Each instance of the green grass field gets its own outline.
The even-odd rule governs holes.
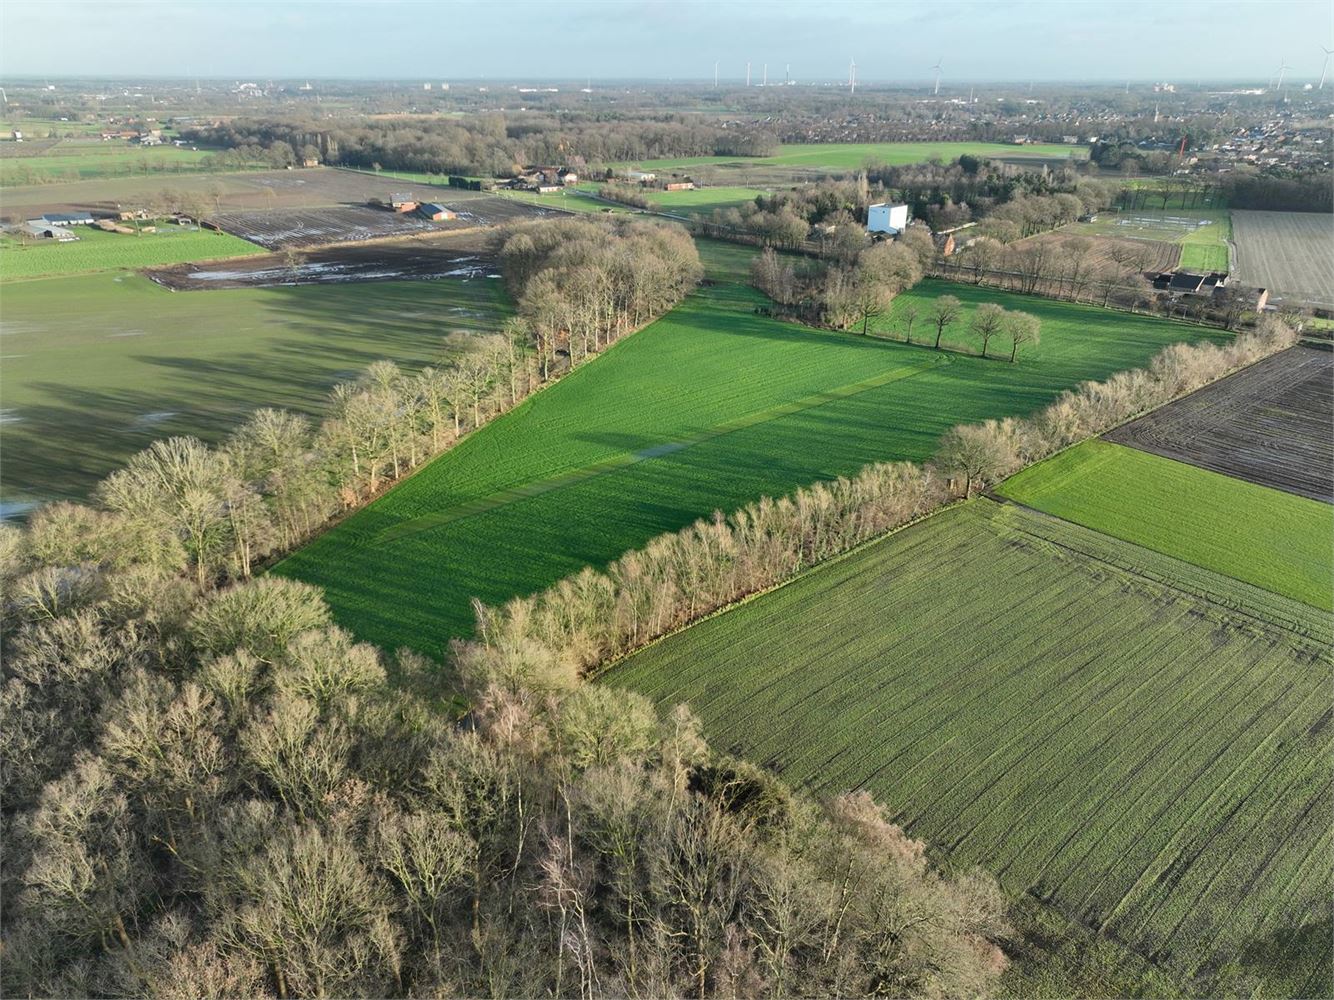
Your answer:
[[[765,190],[748,187],[723,186],[703,188],[691,191],[655,191],[646,193],[648,200],[657,208],[664,211],[690,215],[705,213],[718,209],[733,207],[754,201],[756,197],[768,194]]]
[[[1085,443],[1017,474],[996,489],[1000,494],[1035,509],[1328,610],[1334,610],[1334,566],[1330,559],[1334,528],[1334,506],[1257,485],[1121,445],[1096,440]]]
[[[652,646],[611,671],[606,682],[643,691],[663,706],[689,702],[712,741],[821,794],[867,787],[941,860],[993,870],[1012,894],[1024,893],[1150,957],[1196,995],[1228,995],[1230,982],[1247,995],[1327,996],[1331,970],[1331,833],[1330,622],[1320,611],[1134,546],[1021,508],[980,499],[922,522]]]
[[[5,284],[0,322],[0,433],[0,498],[9,501],[83,496],[100,479],[157,437],[188,433],[216,441],[256,407],[279,406],[314,414],[321,413],[328,387],[384,357],[413,367],[442,357],[442,339],[454,331],[492,332],[510,311],[501,282],[480,280],[359,283],[173,293],[134,273],[103,273]]]
[[[1045,321],[1041,349],[1015,366],[857,336],[815,331],[754,314],[758,293],[727,283],[704,289],[664,318],[487,427],[281,564],[276,571],[323,586],[339,621],[366,639],[390,648],[407,644],[437,655],[448,637],[471,632],[470,597],[494,604],[541,588],[590,564],[598,565],[715,510],[730,511],[764,494],[783,495],[798,485],[854,472],[870,460],[928,458],[945,430],[957,423],[1034,411],[1077,382],[1143,364],[1166,343],[1202,336],[1202,330],[1142,317],[928,281],[903,298],[925,302],[948,290],[971,306],[986,300],[1039,313]],[[710,250],[711,268],[740,267],[740,259]]]
[[[66,275],[102,270],[131,269],[155,265],[235,257],[263,253],[263,249],[230,234],[179,226],[171,223],[158,223],[156,232],[130,235],[103,231],[91,226],[77,226],[72,229],[79,237],[78,241],[66,243],[43,239],[24,243],[12,237],[0,238],[0,281],[55,275]]]
[[[1056,144],[1021,145],[974,142],[905,142],[899,143],[784,144],[777,155],[765,157],[709,156],[659,159],[640,161],[633,165],[645,170],[670,170],[702,165],[737,164],[744,166],[795,167],[814,169],[845,170],[859,168],[868,162],[895,165],[923,162],[935,156],[947,162],[963,155],[996,158],[1087,158],[1087,147]]]
[[[63,139],[49,150],[35,156],[0,156],[0,185],[21,185],[59,181],[165,173],[195,172],[204,168],[204,160],[212,151],[177,147],[169,143],[160,146],[142,147],[120,140],[103,141],[98,138],[84,139]]]

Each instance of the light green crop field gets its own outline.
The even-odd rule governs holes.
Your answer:
[[[777,155],[762,157],[712,156],[656,159],[639,161],[632,165],[650,171],[677,169],[700,165],[737,164],[743,166],[777,166],[837,170],[855,169],[869,163],[896,165],[924,162],[935,156],[946,162],[965,155],[987,158],[1028,158],[1041,159],[1064,158],[1087,159],[1087,147],[1058,144],[1039,144],[1021,145],[974,142],[904,142],[900,143],[860,143],[784,144]]]
[[[1000,494],[1038,510],[1327,610],[1334,610],[1334,564],[1330,559],[1334,536],[1334,506],[1254,484],[1118,444],[1090,441],[1017,474],[996,488]]]
[[[1144,364],[1162,345],[1205,335],[1200,328],[959,285],[925,282],[903,297],[927,305],[938,293],[953,292],[971,308],[984,300],[1036,312],[1045,321],[1040,349],[1014,365],[847,334],[817,331],[754,314],[762,299],[750,289],[723,283],[701,290],[668,315],[470,437],[408,480],[281,563],[275,571],[322,586],[340,624],[389,649],[406,644],[437,655],[448,638],[472,632],[471,597],[493,604],[540,589],[590,564],[598,565],[716,510],[731,511],[763,495],[781,495],[812,481],[853,473],[870,460],[923,459],[934,453],[941,434],[956,423],[1034,411],[1077,382]],[[740,266],[740,261],[714,253],[717,267]]]
[[[161,146],[141,147],[122,140],[78,139],[63,139],[51,148],[35,156],[0,156],[0,184],[13,185],[163,173],[194,172],[204,168],[204,159],[213,151],[176,147],[169,142]]]
[[[252,255],[265,252],[262,248],[229,234],[159,222],[154,233],[120,234],[82,225],[70,228],[79,238],[75,243],[41,239],[25,243],[8,236],[0,239],[0,281],[45,276],[71,274]]]
[[[510,312],[502,282],[481,280],[352,283],[173,293],[134,273],[109,273],[18,282],[4,285],[0,332],[0,497],[9,502],[85,496],[96,482],[155,439],[173,434],[192,434],[217,441],[257,407],[278,406],[316,415],[322,412],[328,388],[379,359],[394,359],[411,368],[443,357],[442,339],[454,331],[493,332]]]
[[[1012,894],[1025,893],[1151,959],[1181,982],[1180,994],[1230,995],[1229,983],[1252,996],[1327,996],[1332,972],[1329,872],[1334,859],[1328,767],[1332,742],[1328,616],[1304,605],[1032,511],[980,499],[927,520],[660,642],[613,669],[606,682],[642,691],[663,706],[689,703],[711,740],[822,795],[867,788],[941,861],[992,870]]]

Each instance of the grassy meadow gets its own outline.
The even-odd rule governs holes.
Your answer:
[[[279,406],[311,414],[321,413],[329,386],[386,357],[414,367],[441,358],[443,338],[456,331],[493,332],[510,312],[502,282],[485,280],[388,282],[172,292],[134,273],[110,272],[5,284],[0,322],[0,397],[3,401],[3,456],[0,460],[0,495],[5,501],[81,497],[101,478],[155,438],[182,433],[218,440],[256,407]]]
[[[1038,313],[1044,322],[1042,346],[1015,365],[848,334],[817,331],[755,314],[759,294],[727,282],[703,289],[663,318],[478,432],[380,499],[278,565],[276,572],[323,586],[339,621],[364,638],[390,648],[407,644],[435,654],[449,638],[472,631],[471,597],[495,604],[541,588],[590,564],[597,565],[716,510],[730,511],[762,495],[779,495],[814,480],[849,474],[873,460],[926,458],[934,452],[941,434],[956,423],[1034,411],[1080,381],[1143,364],[1165,344],[1209,334],[1155,319],[927,281],[899,299],[927,303],[947,290],[971,308],[986,300]],[[741,267],[740,257],[711,248],[704,253],[712,273]]]
[[[0,237],[0,281],[121,269],[251,255],[265,252],[262,248],[230,234],[159,222],[152,233],[124,234],[104,231],[92,226],[76,226],[71,229],[80,237],[77,241],[64,243],[48,239],[39,239],[25,242],[11,236]]]
[[[869,162],[892,165],[918,163],[933,158],[949,161],[964,155],[994,158],[1087,158],[1087,147],[1058,144],[1019,145],[977,142],[903,142],[899,143],[846,143],[784,144],[776,155],[765,157],[713,156],[653,159],[620,166],[634,166],[646,170],[671,170],[703,165],[737,164],[743,166],[788,167],[812,169],[845,170],[855,169]]]
[[[1035,509],[1327,610],[1334,610],[1334,567],[1330,560],[1330,545],[1334,535],[1334,506],[1258,485],[1121,445],[1096,440],[1085,443],[1017,474],[996,488],[1000,494]]]
[[[645,194],[651,204],[663,211],[689,215],[702,214],[751,202],[757,197],[767,195],[768,191],[753,187],[719,186],[687,191],[650,191]]]
[[[689,703],[713,741],[821,794],[866,787],[943,862],[986,867],[1007,888],[1150,958],[1181,984],[1167,993],[1227,994],[1231,983],[1247,983],[1261,995],[1324,995],[1331,969],[1329,871],[1334,858],[1328,815],[1334,801],[1325,764],[1334,748],[1329,722],[1329,618],[1309,607],[1025,509],[980,499],[924,521],[655,644],[612,670],[605,682],[642,691],[663,706]],[[1094,983],[1090,995],[1120,995],[1127,987]]]
[[[168,142],[160,146],[141,147],[120,139],[103,141],[99,138],[63,139],[37,155],[0,155],[0,185],[21,185],[153,174],[191,172],[203,169],[204,159],[214,151],[177,147]]]

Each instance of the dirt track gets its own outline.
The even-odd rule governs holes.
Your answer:
[[[1297,346],[1106,434],[1106,439],[1254,483],[1334,504],[1334,399],[1334,352]]]

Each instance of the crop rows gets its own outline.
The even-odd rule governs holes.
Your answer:
[[[1334,353],[1298,347],[1278,354],[1111,432],[1107,439],[1251,482],[1334,503],[1334,440],[1329,431],[1334,415]]]
[[[1146,452],[1102,441],[1090,441],[1019,473],[998,487],[999,493],[1035,509],[1328,610],[1334,610],[1334,570],[1329,557],[1330,540],[1334,537],[1334,507],[1322,502],[1270,489]]]
[[[691,703],[712,739],[821,792],[868,787],[905,823],[955,863],[984,865],[1014,892],[1026,891],[1133,947],[1181,977],[1210,976],[1233,957],[1274,990],[1294,989],[1330,969],[1328,940],[1317,937],[1331,914],[1325,884],[1331,860],[1327,781],[1330,662],[1324,645],[1101,559],[1110,540],[1021,509],[979,501],[927,521],[644,651],[613,672],[608,682],[641,690],[663,704]],[[1116,542],[1122,564],[1145,563],[1170,580],[1169,558]],[[1286,953],[1281,968],[1260,968],[1259,954],[1276,934],[1304,942]],[[1293,604],[1301,632],[1327,639],[1328,626],[1313,609]],[[1260,608],[1269,600],[1232,580],[1216,587]]]
[[[1334,306],[1334,255],[1330,251],[1331,224],[1329,215],[1320,213],[1236,211],[1234,217],[1238,277],[1248,285],[1268,288],[1272,297],[1328,307]]]
[[[1163,344],[1200,335],[1196,329],[1084,307],[1015,297],[970,286],[923,283],[896,303],[915,300],[922,308],[947,289],[971,307],[986,300],[1041,313],[1045,325],[1040,350],[1014,366],[868,338],[814,331],[754,314],[755,294],[725,283],[702,291],[666,317],[475,434],[383,497],[280,564],[277,571],[322,586],[339,621],[362,637],[388,647],[410,645],[436,654],[449,638],[472,631],[471,597],[495,604],[540,589],[590,564],[600,565],[664,532],[819,479],[851,474],[871,460],[924,459],[934,453],[940,436],[956,423],[1033,411],[1079,381],[1145,363]],[[926,359],[933,363],[911,374],[798,412],[780,413],[784,405],[903,369],[917,369]],[[711,432],[759,413],[767,418],[718,436]]]

